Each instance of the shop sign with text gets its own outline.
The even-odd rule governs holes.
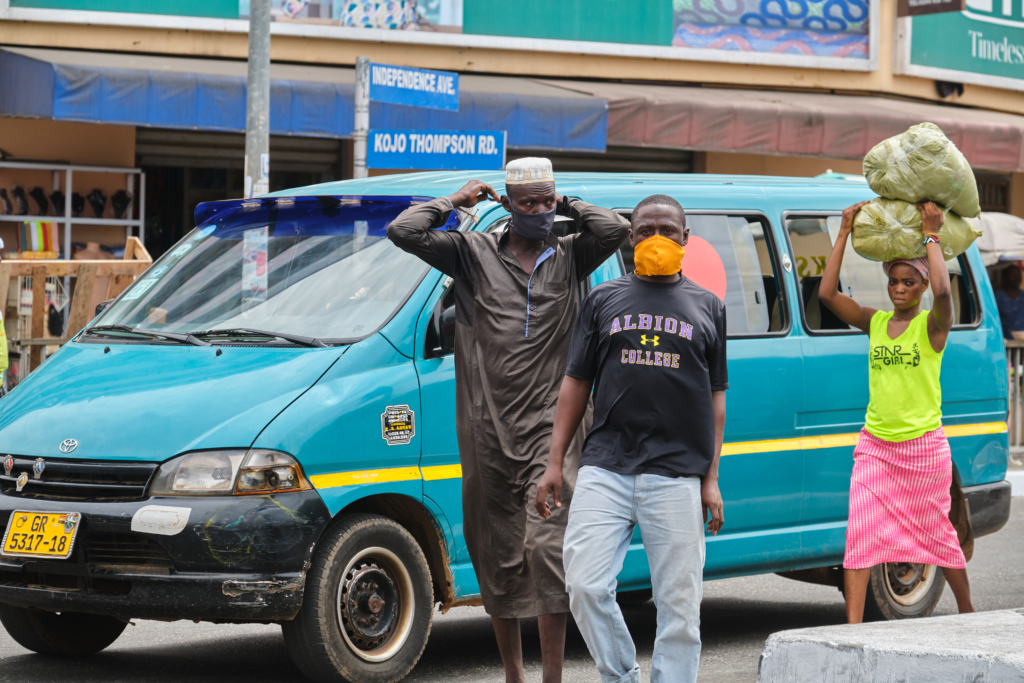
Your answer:
[[[966,0],[964,11],[901,18],[898,72],[942,80],[1024,90],[1024,0]]]

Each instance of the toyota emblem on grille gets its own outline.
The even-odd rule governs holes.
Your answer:
[[[58,449],[63,453],[70,453],[76,449],[78,445],[77,440],[73,439],[67,439],[62,441]]]

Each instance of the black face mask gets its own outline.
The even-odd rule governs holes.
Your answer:
[[[512,220],[512,228],[521,236],[527,239],[541,241],[545,240],[552,229],[555,216],[555,209],[538,213],[524,213],[511,208]]]

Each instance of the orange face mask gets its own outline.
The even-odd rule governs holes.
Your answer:
[[[638,243],[634,250],[635,271],[638,275],[649,276],[664,276],[673,275],[681,272],[681,263],[686,250],[679,244],[672,240],[660,235],[654,235]]]

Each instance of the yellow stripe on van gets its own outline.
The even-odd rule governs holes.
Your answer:
[[[462,467],[458,464],[453,465],[430,466],[421,468],[423,480],[430,481],[462,478]]]
[[[407,467],[331,473],[311,476],[310,480],[316,489],[323,489],[356,485],[418,480],[431,481],[462,478],[461,464],[422,467]],[[727,443],[723,445],[722,456],[845,447],[855,446],[860,433],[854,433],[785,439]],[[1002,422],[945,426],[944,430],[947,437],[959,437],[1006,433],[1007,425]]]
[[[814,450],[828,448],[855,446],[860,433],[829,435],[788,439],[730,443],[723,444],[722,455],[752,454],[794,450]],[[944,431],[947,438],[956,437],[1006,433],[1007,427],[1004,422],[945,426]]]
[[[787,439],[731,443],[723,444],[722,456],[732,455],[763,453],[783,451],[810,450],[851,446],[856,444],[859,434],[853,434],[828,435]]]
[[[419,467],[402,467],[395,468],[342,472],[310,476],[310,480],[315,488],[322,489],[365,484],[372,484],[416,480],[421,478]]]
[[[1007,432],[1007,425],[1003,422],[997,422],[995,423],[987,423],[967,425],[956,425],[944,427],[944,431],[947,437],[969,436],[989,434],[999,434]]]

